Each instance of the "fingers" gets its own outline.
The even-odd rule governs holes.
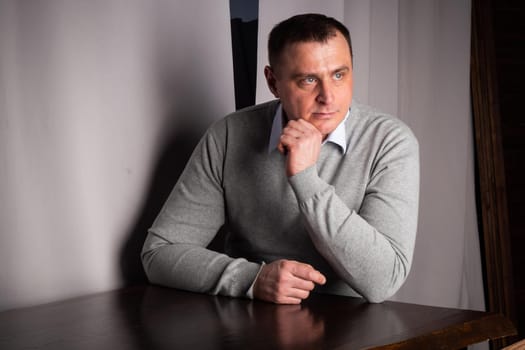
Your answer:
[[[286,297],[279,297],[274,300],[266,300],[277,304],[296,305],[301,303],[301,301],[307,298]]]
[[[282,304],[296,304],[307,298],[312,290],[314,289],[316,284],[324,284],[326,279],[320,272],[316,270],[310,265],[288,260],[279,260],[263,266],[254,285],[254,296],[260,299]]]
[[[285,127],[283,129],[283,134],[285,134],[289,135],[293,137],[299,137],[305,134],[314,130],[315,128],[313,125],[301,119],[297,120],[293,120],[289,121]]]
[[[277,147],[280,153],[284,155],[286,155],[287,151],[286,146],[283,145],[280,141]]]
[[[280,139],[282,143],[286,146],[292,146],[298,144],[298,140],[308,140],[312,138],[319,143],[321,144],[322,136],[315,126],[308,122],[302,119],[296,120],[290,120],[284,128]]]
[[[308,122],[302,119],[290,120],[282,132],[278,148],[281,153],[287,155],[286,172],[288,176],[292,176],[315,164],[318,158],[322,141],[322,136],[315,126]]]
[[[313,130],[317,130],[317,128],[311,123],[303,119],[299,118],[299,119],[290,119],[283,130],[288,129],[293,129],[301,131]]]
[[[311,281],[311,282],[322,285],[326,282],[325,276],[311,266],[306,264],[301,263],[297,263],[292,266],[292,273],[296,276],[303,280]]]

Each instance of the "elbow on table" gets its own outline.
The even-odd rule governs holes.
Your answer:
[[[148,281],[154,283],[155,277],[154,279],[152,268],[151,268],[154,255],[154,250],[150,250],[146,251],[143,250],[141,254],[141,259],[143,268]]]
[[[141,255],[140,255],[143,268],[145,272],[146,276],[150,282],[155,283],[159,283],[159,276],[160,272],[158,268],[158,264],[157,262],[159,258],[158,254],[162,248],[170,244],[168,241],[162,238],[151,231],[149,231],[145,241],[142,248]]]
[[[387,300],[391,295],[392,294],[382,292],[380,291],[370,291],[372,292],[363,293],[362,296],[370,303],[381,303]]]
[[[178,282],[176,277],[170,273],[168,266],[168,271],[159,259],[158,252],[158,248],[152,250],[146,251],[141,254],[142,263],[147,280],[152,284],[169,287],[175,288],[179,288],[181,287]]]
[[[394,280],[389,283],[377,283],[361,290],[360,293],[368,302],[373,303],[381,303],[392,297],[400,288],[404,283],[406,279],[406,274],[403,275]]]
[[[392,297],[402,287],[406,280],[410,271],[411,265],[411,259],[407,259],[400,255],[396,255],[392,268],[387,267],[378,273],[371,274],[369,281],[373,279],[374,283],[368,283],[367,285],[361,293],[364,298],[371,303],[380,303]]]

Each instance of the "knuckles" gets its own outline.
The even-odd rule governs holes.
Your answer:
[[[279,260],[278,265],[279,269],[284,270],[288,270],[291,264],[291,261],[287,260]]]

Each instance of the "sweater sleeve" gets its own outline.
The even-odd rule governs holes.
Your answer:
[[[334,188],[319,177],[315,165],[288,179],[298,200],[301,213],[310,236],[316,248],[343,280],[370,302],[381,302],[394,294],[405,281],[411,265],[417,227],[419,184],[419,157],[417,140],[407,128],[400,133],[385,139],[377,153],[370,174],[362,204],[358,211],[352,210],[340,199]]]
[[[212,251],[206,248],[225,221],[225,209],[222,184],[222,169],[224,153],[224,146],[219,143],[213,133],[209,131],[198,144],[177,183],[149,231],[141,254],[143,265],[149,280],[153,283],[191,291],[232,296],[249,296],[248,291],[261,266],[241,258],[235,259],[223,254]]]

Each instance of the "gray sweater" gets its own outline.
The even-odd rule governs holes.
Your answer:
[[[278,101],[272,101],[236,112],[217,122],[204,135],[149,232],[142,251],[143,264],[148,277],[152,283],[193,291],[232,296],[246,296],[263,263],[285,258],[310,264],[327,276],[327,283],[315,291],[352,296],[360,295],[371,302],[380,302],[393,295],[405,281],[411,266],[416,235],[419,186],[419,161],[417,140],[407,126],[397,119],[377,112],[365,106],[353,103],[346,125],[347,150],[344,154],[336,144],[324,143],[317,164],[289,178],[285,174],[285,157],[276,150],[267,151],[271,128]],[[228,230],[226,255],[206,248],[223,224]]]

